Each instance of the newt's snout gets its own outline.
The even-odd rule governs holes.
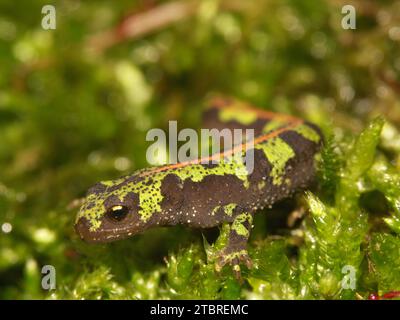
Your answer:
[[[89,230],[89,223],[86,219],[82,218],[81,218],[76,222],[75,227],[75,229],[78,234],[82,240],[89,242],[95,242],[95,241],[91,235],[91,233]]]

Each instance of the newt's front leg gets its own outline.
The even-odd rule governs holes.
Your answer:
[[[253,219],[253,214],[245,212],[237,215],[234,220],[230,225],[228,240],[227,246],[218,253],[215,267],[218,272],[227,264],[231,265],[235,274],[235,276],[238,280],[240,277],[240,262],[244,263],[248,268],[252,268],[252,262],[248,254],[247,249],[247,242],[250,235],[250,231],[252,227]]]

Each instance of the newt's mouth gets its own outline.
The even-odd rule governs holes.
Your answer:
[[[90,225],[88,220],[84,218],[79,218],[75,225],[75,229],[81,239],[87,242],[100,242],[102,238],[96,237],[97,232],[91,232],[90,229]]]
[[[75,229],[78,234],[83,241],[90,243],[101,243],[110,242],[126,238],[132,235],[130,231],[129,225],[125,225],[118,228],[117,227],[109,228],[101,228],[95,231],[90,231],[90,225],[89,221],[85,218],[81,217],[75,224]]]

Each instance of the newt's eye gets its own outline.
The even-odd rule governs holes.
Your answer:
[[[118,222],[123,220],[128,214],[129,213],[129,209],[127,207],[120,205],[116,205],[118,206],[113,206],[112,208],[108,210],[107,215],[111,220],[116,221]]]

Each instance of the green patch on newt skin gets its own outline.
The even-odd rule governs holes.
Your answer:
[[[101,223],[99,219],[100,218],[102,214],[101,215],[102,210],[99,210],[99,206],[103,205],[104,199],[102,195],[94,194],[90,194],[86,199],[85,203],[81,208],[76,218],[76,223],[81,217],[85,218],[89,221],[90,225],[90,231],[94,231],[98,229],[100,227]]]
[[[237,206],[237,204],[233,203],[231,203],[224,206],[224,211],[226,215],[231,216],[232,216],[233,212],[233,211]]]
[[[206,176],[213,175],[223,176],[224,175],[234,175],[243,181],[244,185],[248,183],[247,175],[247,171],[246,167],[242,161],[235,159],[235,157],[231,157],[227,159],[223,159],[219,162],[217,166],[210,168],[206,167],[201,164],[197,164],[183,167],[170,172],[176,175],[182,180],[190,179],[194,182],[199,182],[203,180]]]
[[[117,196],[121,202],[124,202],[126,196],[130,193],[134,193],[139,195],[139,203],[140,207],[139,214],[141,215],[141,219],[145,222],[151,217],[153,213],[162,211],[160,204],[163,199],[161,192],[161,185],[163,180],[167,174],[171,173],[170,171],[166,171],[155,174],[151,177],[145,177],[135,183],[129,183],[118,188],[111,192],[107,192],[107,189],[104,193],[96,194],[90,194],[87,199],[86,203],[79,212],[77,219],[84,217],[90,222],[90,231],[96,231],[101,225],[101,219],[105,212],[104,202],[109,196]],[[123,179],[118,179],[114,181],[101,182],[108,187],[117,185],[124,181]]]
[[[277,185],[281,185],[282,183],[283,176],[285,172],[285,168],[286,164],[289,160],[295,156],[295,152],[285,141],[278,137],[272,139],[255,146],[256,149],[261,149],[264,153],[268,160],[272,164],[271,176],[273,179],[273,184]]]
[[[247,110],[243,110],[239,105],[238,107],[234,107],[225,109],[220,111],[219,114],[219,119],[223,122],[235,121],[244,125],[249,125],[257,120],[257,115],[255,112]]]
[[[293,129],[293,130],[301,135],[308,140],[313,141],[311,142],[319,143],[321,139],[319,134],[313,129],[309,126],[304,124]]]
[[[95,220],[94,222],[93,220],[91,227],[90,226],[90,231],[94,231],[98,229],[100,227],[101,223],[101,221],[99,220]]]
[[[248,222],[250,226],[251,227],[253,219],[251,214],[247,213],[243,213],[237,216],[232,224],[231,229],[235,231],[238,235],[246,237],[250,236],[249,235],[249,231],[244,224],[244,223]]]
[[[211,214],[213,217],[220,208],[220,206],[216,206],[212,211]]]
[[[83,217],[87,219],[90,223],[90,231],[96,231],[100,227],[101,223],[100,219],[102,215],[102,210],[98,208],[103,208],[104,199],[105,201],[104,194],[107,194],[107,188],[121,183],[125,180],[121,178],[114,180],[110,180],[101,182],[102,185],[106,187],[105,193],[93,193],[87,196],[85,203],[80,210],[77,216],[76,215],[75,223],[77,223],[79,219]]]
[[[270,120],[263,128],[263,132],[266,133],[272,131],[281,127],[287,123],[277,120]]]

